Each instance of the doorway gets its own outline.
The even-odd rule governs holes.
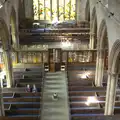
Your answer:
[[[53,48],[49,49],[49,66],[50,72],[53,72],[60,71],[61,67],[61,57],[62,59],[61,53],[61,49],[59,48]]]

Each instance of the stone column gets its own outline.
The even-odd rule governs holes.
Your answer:
[[[110,87],[111,81],[110,83],[111,77],[111,76],[108,71],[108,76],[107,85],[106,96],[105,109],[104,114],[107,115],[108,108],[108,104],[109,102],[108,103],[109,99],[109,95]]]
[[[102,50],[98,50],[97,58],[96,65],[96,74],[95,78],[96,84],[97,87],[102,86],[103,77],[104,71],[104,51]]]
[[[104,58],[103,54],[104,54],[101,50],[99,57],[99,61],[98,65],[99,63],[98,72],[98,77],[97,75],[98,79],[97,77],[98,81],[97,86],[102,86],[103,79],[104,69]]]
[[[93,49],[95,48],[94,44],[96,40],[96,36],[97,38],[96,33],[97,35],[96,26],[96,17],[95,16],[92,18],[90,18],[90,29],[91,33],[90,34],[90,48]]]
[[[4,107],[3,97],[2,93],[2,89],[0,87],[0,116],[5,116]]]
[[[16,61],[16,65],[19,61],[18,58],[18,52],[15,52]]]
[[[33,0],[24,0],[25,8],[25,17],[28,18],[33,18]]]
[[[18,52],[17,51],[13,51],[13,56],[14,54],[13,58],[14,56],[14,61],[12,62],[15,66],[18,62]]]
[[[80,21],[81,17],[79,16],[81,15],[80,12],[80,3],[81,1],[80,0],[76,0],[76,13],[77,11],[76,16],[77,21]]]
[[[108,80],[107,90],[106,97],[105,109],[105,113],[103,114],[108,115],[113,115],[114,113],[114,109],[116,94],[116,90],[118,78],[118,74],[113,73],[109,73]]]
[[[98,75],[99,63],[99,51],[97,51],[97,52],[96,65],[96,66],[95,79],[95,84],[97,87],[98,81]]]
[[[94,43],[95,35],[96,34],[92,33],[90,35],[90,42],[89,47],[90,49],[94,49]]]
[[[7,85],[8,89],[9,88],[13,86],[13,79],[12,78],[13,74],[12,69],[12,65],[11,54],[9,49],[5,50],[3,50],[3,55],[5,68],[6,73]]]

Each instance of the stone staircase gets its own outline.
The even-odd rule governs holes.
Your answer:
[[[41,118],[43,120],[69,120],[70,113],[69,109],[68,94],[67,89],[68,89],[66,73],[62,72],[56,72],[54,73],[47,73],[45,79],[43,91],[43,98]],[[52,96],[55,93],[59,94],[58,95],[58,99],[56,100],[53,99]]]

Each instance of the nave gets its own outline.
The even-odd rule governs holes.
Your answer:
[[[0,101],[0,120],[67,120],[119,120],[120,114],[120,56],[119,23],[119,5],[118,1],[106,0],[10,0],[0,0],[0,87],[1,85],[0,92],[1,96]]]
[[[4,105],[5,115],[11,119],[13,118],[19,119],[17,118],[25,119],[25,120],[29,118],[37,120],[42,118],[46,116],[46,120],[49,119],[61,119],[61,116],[63,116],[63,120],[66,113],[70,120],[89,119],[86,117],[90,116],[90,120],[97,116],[103,117],[104,115],[105,102],[106,94],[106,85],[107,85],[106,81],[102,83],[104,87],[95,87],[94,80],[94,71],[95,73],[94,65],[92,70],[89,69],[89,65],[85,67],[86,71],[82,70],[77,70],[73,69],[72,70],[70,65],[68,69],[69,72],[67,73],[63,71],[59,72],[45,73],[44,70],[43,66],[37,65],[33,65],[28,64],[27,67],[23,66],[23,68],[18,66],[19,67],[14,68],[14,76],[16,87],[14,88],[3,88],[2,93],[3,91],[3,99]],[[79,72],[80,75],[85,75],[82,73],[87,72],[91,72],[91,74],[88,78],[73,79],[73,76],[70,74],[74,72],[77,74]],[[119,97],[119,91],[117,91],[114,114],[119,115],[120,108]],[[34,93],[31,89],[30,91],[26,91],[26,87],[28,84],[31,86],[35,85],[37,89]],[[53,101],[52,96],[55,92],[58,94],[58,100],[54,100]],[[61,81],[64,81],[62,77],[61,76],[62,74],[66,75],[65,83]],[[60,104],[65,105],[66,103],[67,104],[66,108],[61,106]],[[83,64],[82,66],[79,66],[79,68],[83,68]],[[65,104],[62,101],[66,100]],[[61,95],[64,99],[62,100]]]

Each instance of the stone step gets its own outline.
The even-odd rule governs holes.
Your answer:
[[[58,108],[53,108],[49,109],[45,109],[43,114],[46,115],[46,114],[49,115],[56,115],[54,116],[58,115],[56,116],[60,115],[63,115],[64,113],[65,112],[60,110],[60,108],[58,111]]]
[[[54,83],[50,83],[48,82],[43,84],[45,84],[45,86],[59,86],[57,85],[61,86],[66,83],[62,82],[56,83],[58,82]]]
[[[62,120],[61,117],[59,118],[44,118],[44,120]],[[66,118],[66,120],[67,120],[67,119]]]
[[[57,73],[47,73],[45,78],[43,94],[43,108],[41,114],[41,116],[42,120],[69,120],[69,109],[68,105],[67,88],[68,90],[67,86],[68,82],[67,84],[67,79],[65,73],[59,72],[55,72]],[[56,100],[53,99],[53,94],[56,93],[58,94],[58,99]]]
[[[55,81],[47,81],[43,82],[46,84],[44,85],[49,84],[54,84],[52,85],[57,84],[63,84],[65,82],[63,81],[57,81],[53,80]]]
[[[53,95],[55,93],[59,94],[63,94],[63,91],[60,91],[60,89],[45,89],[44,91],[44,95]]]
[[[61,76],[56,76],[58,77],[51,76],[53,77],[45,77],[45,80],[48,81],[52,81],[56,80],[57,81],[65,79],[65,78]]]
[[[46,76],[49,75],[55,75],[64,74],[65,76],[65,73],[60,71],[61,72],[48,72],[47,71]]]
[[[52,96],[50,96],[42,99],[46,102],[59,102],[60,100],[64,102],[64,101],[66,98],[61,97],[61,96],[57,98],[59,99],[55,100],[54,100]]]
[[[51,108],[57,109],[61,109],[61,112],[65,107],[66,106],[59,104],[53,105],[56,103],[52,104],[53,103],[49,104],[51,103],[47,104],[44,105],[43,103],[44,106],[44,110],[49,108],[53,109]]]
[[[52,115],[51,116],[47,115],[49,116],[45,115],[44,120],[67,120],[67,118],[63,117],[65,116],[59,115],[60,116]]]
[[[48,90],[49,88],[50,90],[52,89],[56,90],[54,89],[59,90],[65,87],[62,86],[62,88],[60,85],[54,86],[45,85],[44,89]]]

